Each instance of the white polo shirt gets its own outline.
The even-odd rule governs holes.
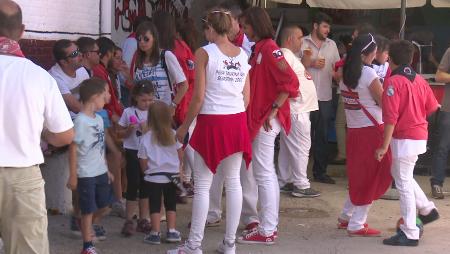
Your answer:
[[[55,80],[43,69],[25,58],[12,56],[0,55],[0,167],[28,167],[45,162],[40,147],[41,134],[44,126],[51,132],[58,133],[66,131],[73,127],[71,119]]]

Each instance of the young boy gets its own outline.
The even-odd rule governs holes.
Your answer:
[[[93,225],[92,223],[93,219],[97,220],[107,213],[110,205],[113,200],[113,193],[110,185],[113,179],[111,174],[108,172],[104,154],[105,152],[104,127],[102,117],[94,112],[101,110],[110,97],[106,82],[97,78],[92,78],[84,81],[80,84],[80,100],[82,103],[82,109],[74,121],[75,135],[74,140],[69,149],[69,158],[70,174],[67,186],[72,190],[76,190],[79,194],[79,204],[81,212],[81,230],[83,241],[83,249],[81,254],[95,254],[97,253],[93,245],[92,232]],[[102,226],[95,225],[93,226],[100,228]]]
[[[378,160],[382,159],[390,145],[393,159],[391,172],[400,195],[400,210],[404,223],[400,225],[400,229],[396,235],[383,241],[383,244],[399,246],[417,246],[419,238],[419,229],[416,225],[416,208],[419,216],[424,225],[438,219],[439,215],[433,202],[429,201],[422,190],[413,177],[414,167],[419,155],[425,153],[428,134],[426,117],[437,109],[438,104],[427,82],[420,76],[415,73],[411,66],[414,49],[410,42],[402,40],[394,42],[390,45],[390,58],[389,63],[392,69],[392,75],[386,80],[382,100],[383,119],[385,127],[383,146],[376,150],[375,156]]]

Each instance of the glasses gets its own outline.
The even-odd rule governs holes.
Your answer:
[[[77,49],[65,57],[65,59],[70,58],[75,58],[79,56],[81,52],[80,53],[79,49]]]
[[[376,44],[376,43],[373,36],[369,33],[368,35],[371,37],[371,41],[361,50],[361,53],[365,51],[372,43]]]
[[[138,36],[137,39],[137,41],[142,42],[142,41],[147,42],[151,41],[150,40],[150,38],[146,36]]]

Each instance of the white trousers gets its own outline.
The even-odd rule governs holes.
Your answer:
[[[243,159],[242,161],[240,173],[240,178],[242,187],[243,195],[243,199],[241,219],[242,224],[247,225],[255,222],[259,223],[257,210],[258,194],[258,190],[255,179],[253,174],[252,163],[247,170],[245,162]],[[214,176],[212,185],[210,191],[210,197],[209,210],[207,218],[207,222],[213,222],[217,221],[221,219],[222,211],[222,203],[221,205],[224,179],[223,171],[218,171]]]
[[[278,159],[279,172],[278,179],[280,186],[284,186],[288,183],[293,183],[297,188],[304,189],[310,188],[310,183],[307,177],[307,169],[309,157],[309,152],[311,145],[311,128],[310,115],[309,111],[304,113],[296,114],[291,114],[291,130],[288,136],[283,129],[281,132],[280,149]]]
[[[183,162],[184,169],[183,173],[184,179],[182,179],[186,182],[191,182],[192,170],[194,166],[194,154],[195,150],[188,144],[185,149],[184,151],[184,155],[183,160],[184,158],[184,164]],[[194,120],[190,126],[188,131],[189,133],[189,141],[191,138],[196,125],[196,119],[194,119]]]
[[[345,201],[344,205],[340,218],[347,220],[349,223],[347,229],[347,230],[352,231],[356,231],[361,229],[364,228],[364,224],[366,223],[369,210],[370,210],[371,204],[368,205],[356,206],[351,202],[350,197],[347,197],[346,201]]]
[[[274,158],[275,137],[281,132],[281,126],[278,119],[274,119],[270,122],[273,129],[266,132],[262,126],[252,144],[252,149],[253,171],[258,188],[258,196],[260,207],[259,215],[260,223],[259,229],[260,233],[266,236],[271,236],[276,229],[278,222],[280,195],[279,186],[275,169]]]
[[[420,214],[427,215],[435,206],[433,202],[429,201],[424,193],[413,177],[413,173],[416,162],[419,156],[415,155],[397,158],[393,158],[391,173],[395,181],[396,187],[399,192],[400,200],[400,211],[404,221],[404,224],[400,225],[400,228],[409,239],[419,239],[419,230],[416,225],[416,208]]]
[[[203,239],[205,226],[209,205],[209,195],[210,189],[213,179],[213,174],[207,166],[201,156],[195,151],[194,158],[194,193],[192,209],[192,215],[190,232],[188,242],[189,246],[195,248],[200,247]],[[224,176],[226,189],[226,200],[227,204],[226,209],[227,216],[226,221],[226,231],[224,240],[229,243],[234,243],[239,222],[242,206],[242,188],[240,182],[240,170],[242,159],[242,151],[229,156],[221,161],[217,169],[217,172],[221,171]]]

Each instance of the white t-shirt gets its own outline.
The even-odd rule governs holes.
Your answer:
[[[77,175],[79,178],[86,177],[93,177],[101,175],[107,172],[107,167],[105,157],[105,139],[104,126],[102,117],[95,113],[95,119],[80,112],[77,116],[74,121],[75,136],[74,141],[77,145]]]
[[[244,112],[245,108],[243,95],[243,91],[245,83],[250,67],[247,61],[248,57],[244,50],[242,48],[239,55],[231,58],[222,53],[215,43],[212,43],[203,47],[209,56],[206,68],[206,88],[204,101],[199,114],[234,114]]]
[[[144,65],[142,69],[136,69],[135,74],[135,81],[144,80],[149,80],[153,82],[155,93],[155,97],[169,105],[173,104],[172,103],[172,92],[175,93],[175,91],[171,91],[166,73],[160,62],[156,66]],[[165,60],[172,85],[172,89],[175,90],[175,85],[187,80],[182,69],[177,59],[173,53],[169,51],[165,51]]]
[[[390,145],[392,156],[393,158],[397,158],[415,156],[425,153],[426,151],[427,140],[421,140],[401,139],[397,139],[393,138]]]
[[[371,126],[375,126],[372,122],[368,117],[358,105],[355,98],[359,98],[360,103],[364,106],[380,125],[383,123],[382,118],[382,112],[381,108],[377,105],[370,92],[369,88],[373,80],[379,78],[375,70],[367,66],[363,66],[361,76],[358,82],[358,86],[350,92],[348,91],[347,87],[342,83],[339,85],[341,92],[342,99],[344,103],[345,111],[346,115],[347,125],[350,128],[359,128]]]
[[[180,162],[178,156],[178,149],[182,149],[182,145],[178,142],[170,146],[162,146],[157,143],[156,138],[154,141],[152,135],[153,135],[152,131],[149,131],[141,138],[138,153],[138,158],[143,159],[148,159],[147,167],[144,172],[144,180],[149,182],[160,183],[168,183],[171,181],[165,176],[161,175],[149,176],[148,174],[156,173],[161,172],[174,174],[179,173]],[[175,135],[175,131],[173,131],[174,137]]]
[[[139,141],[143,134],[144,134],[141,128],[141,124],[147,122],[148,111],[146,110],[144,111],[140,110],[136,107],[132,106],[132,107],[127,108],[124,110],[122,115],[118,123],[122,127],[126,128],[131,124],[130,121],[130,117],[134,116],[137,120],[138,122],[138,126],[136,127],[136,131],[135,131],[131,134],[127,138],[123,139],[123,147],[127,149],[138,150],[139,148]]]
[[[76,77],[71,77],[64,73],[59,64],[57,62],[49,71],[50,75],[56,80],[58,87],[62,95],[67,94],[71,94],[77,99],[79,99],[79,86],[81,82],[85,80],[90,78],[89,74],[84,67],[82,67],[76,70]],[[75,118],[76,114],[70,110],[70,114],[72,118]]]
[[[4,55],[0,55],[0,167],[27,167],[43,163],[44,160],[40,145],[41,135],[43,127],[54,133],[58,133],[65,132],[74,126],[71,119],[55,80],[43,69],[25,58]]]
[[[298,97],[290,99],[290,110],[291,114],[296,114],[318,110],[318,101],[315,86],[311,76],[307,72],[304,66],[301,62],[299,58],[290,50],[286,48],[281,49],[286,60],[297,76],[300,84],[299,89],[300,92]]]
[[[122,56],[123,59],[126,63],[128,67],[132,67],[131,66],[132,59],[137,49],[137,43],[138,45],[136,38],[132,37],[127,37],[129,38],[126,38],[122,45],[123,57]]]
[[[252,56],[251,55],[252,50],[251,47],[256,44],[255,43],[250,41],[249,41],[248,37],[244,34],[244,36],[241,48],[244,50],[248,57]]]

